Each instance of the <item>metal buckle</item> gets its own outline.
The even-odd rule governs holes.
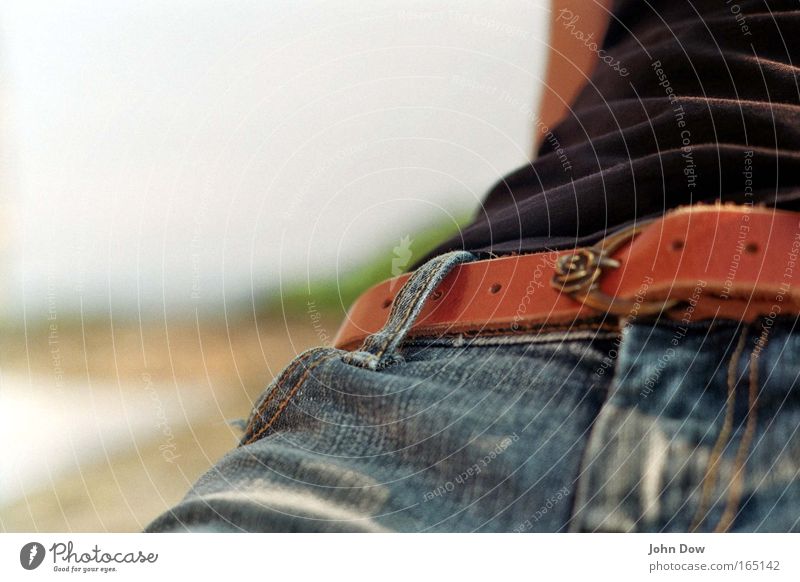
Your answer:
[[[637,305],[636,301],[616,298],[603,293],[599,287],[599,280],[605,269],[621,267],[621,262],[610,255],[633,239],[655,220],[649,220],[605,238],[594,246],[587,248],[576,249],[575,254],[561,256],[556,263],[556,272],[551,281],[551,286],[567,294],[573,299],[601,312],[622,316],[629,315]],[[673,299],[648,303],[639,303],[638,315],[653,315],[674,307],[680,302]]]

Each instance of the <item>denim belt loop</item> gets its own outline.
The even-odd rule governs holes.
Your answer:
[[[427,300],[455,266],[476,260],[476,256],[466,251],[453,251],[431,259],[415,271],[396,296],[387,322],[381,330],[367,337],[359,350],[345,354],[342,359],[349,364],[373,370],[377,370],[404,361],[398,349],[422,310]]]

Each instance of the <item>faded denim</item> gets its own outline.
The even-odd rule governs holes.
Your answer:
[[[474,257],[458,251],[437,257],[417,271],[395,301],[388,325],[354,353],[323,347],[300,354],[274,381],[254,407],[241,443],[198,481],[183,501],[149,525],[146,531],[440,531],[800,531],[800,461],[799,342],[795,318],[767,318],[748,325],[736,322],[600,321],[529,335],[408,339],[405,335],[421,307],[451,267]]]

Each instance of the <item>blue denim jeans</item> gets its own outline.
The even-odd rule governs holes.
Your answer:
[[[325,347],[302,353],[272,382],[252,411],[242,443],[199,480],[183,501],[149,525],[146,531],[440,531],[529,532],[538,531],[800,531],[800,389],[800,341],[795,319],[775,313],[749,325],[733,321],[691,321],[691,317],[655,320],[596,321],[530,334],[407,338],[409,326],[451,267],[474,257],[460,251],[435,258],[417,271],[398,296],[386,327],[353,353]]]

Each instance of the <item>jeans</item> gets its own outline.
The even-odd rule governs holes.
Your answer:
[[[406,532],[725,531],[800,531],[800,440],[796,434],[800,423],[800,334],[794,332],[797,319],[774,313],[750,324],[724,320],[691,321],[691,306],[674,318],[593,321],[529,335],[463,335],[410,339],[406,334],[418,311],[453,265],[474,258],[466,252],[438,256],[419,269],[398,296],[386,327],[353,353],[322,346],[300,355],[276,378],[255,406],[241,443],[197,482],[183,501],[149,525],[146,531],[402,531]]]

